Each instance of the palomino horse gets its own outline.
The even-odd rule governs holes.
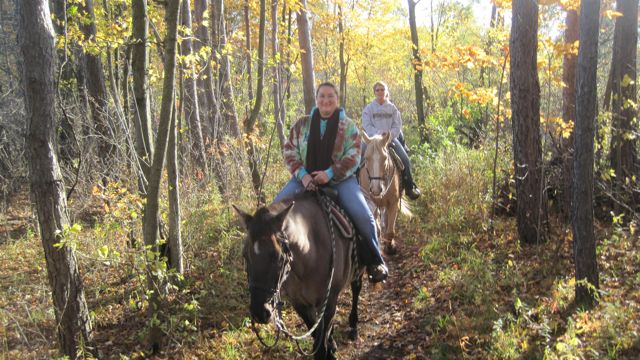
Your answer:
[[[278,305],[280,294],[291,304],[310,330],[314,328],[313,332],[315,359],[335,359],[334,354],[336,346],[332,338],[332,320],[335,314],[338,296],[347,283],[351,283],[352,293],[352,307],[349,319],[350,331],[349,336],[354,340],[357,336],[357,305],[361,284],[362,267],[353,262],[355,240],[346,238],[338,231],[329,226],[327,214],[319,202],[321,195],[314,193],[303,193],[287,205],[286,201],[259,208],[254,215],[250,215],[233,206],[241,218],[247,234],[244,244],[243,253],[246,263],[250,295],[250,313],[253,321],[262,324],[267,323],[275,316],[276,327],[283,324],[279,316]]]
[[[385,245],[385,253],[396,254],[395,231],[396,219],[400,210],[404,215],[412,216],[407,203],[402,199],[401,176],[401,170],[397,168],[388,147],[391,140],[390,133],[386,132],[381,135],[370,137],[362,131],[363,139],[367,146],[362,167],[359,173],[360,185],[364,193],[378,226],[382,241]]]

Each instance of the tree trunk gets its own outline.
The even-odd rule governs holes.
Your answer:
[[[413,56],[412,65],[414,72],[414,80],[415,96],[417,115],[420,132],[420,141],[422,145],[428,142],[427,135],[427,131],[425,122],[424,101],[424,96],[422,82],[423,71],[421,58],[419,54],[419,42],[416,24],[415,8],[417,3],[415,0],[408,0],[409,10],[409,21],[412,44],[412,52]]]
[[[95,129],[95,133],[98,137],[97,155],[103,166],[102,171],[107,171],[103,175],[107,178],[110,174],[111,159],[115,154],[115,147],[113,143],[115,137],[109,124],[108,101],[108,97],[105,82],[105,78],[100,55],[85,51],[84,57],[85,61],[86,81],[88,93],[90,97],[90,105]],[[97,31],[95,21],[93,0],[85,0],[84,6],[81,6],[81,11],[91,20],[87,22],[81,22],[80,28],[83,33],[85,42],[89,41],[91,42],[95,41]]]
[[[510,62],[511,70],[510,79],[515,177],[517,202],[517,224],[520,241],[526,244],[535,244],[544,240],[545,231],[543,222],[546,214],[546,203],[543,199],[541,182],[543,181],[542,170],[542,157],[540,133],[540,89],[537,70],[537,43],[538,21],[538,6],[536,0],[514,0],[512,7],[512,22],[510,44]]]
[[[345,60],[345,41],[344,20],[344,16],[341,5],[338,5],[338,21],[339,43],[339,62],[340,70],[339,81],[340,103],[343,108],[346,108],[347,92],[347,79],[348,61]]]
[[[278,23],[278,15],[277,11],[278,7],[278,0],[272,0],[271,5],[271,27],[272,37],[271,41],[272,45],[273,77],[273,92],[274,114],[275,124],[281,149],[283,149],[286,140],[285,137],[284,127],[285,115],[285,108],[283,99],[282,76],[281,70],[282,66],[281,54],[279,54]]]
[[[132,60],[131,60],[133,83],[133,90],[135,101],[135,108],[133,112],[133,123],[135,130],[136,139],[135,146],[141,173],[139,173],[139,191],[143,194],[147,193],[147,184],[149,177],[151,160],[153,157],[153,134],[151,128],[150,106],[148,90],[149,90],[148,76],[149,54],[147,44],[148,26],[147,0],[132,0]]]
[[[183,76],[184,92],[183,104],[188,124],[189,130],[191,148],[189,152],[196,165],[203,171],[205,175],[208,175],[208,168],[206,159],[206,155],[199,111],[199,101],[196,85],[196,76],[194,65],[191,61],[182,65],[183,67],[185,76]],[[181,17],[182,21],[181,24],[186,29],[192,29],[191,10],[189,1],[182,1]],[[193,52],[191,34],[185,34],[182,38],[181,48],[183,57],[187,57]]]
[[[250,0],[245,0],[244,11],[245,33],[246,58],[247,74],[247,83],[249,104],[253,103],[253,98],[252,59],[251,31],[250,18],[250,8],[249,4]]]
[[[562,95],[563,103],[562,112],[563,121],[566,125],[572,122],[575,124],[576,114],[576,68],[577,56],[574,54],[565,54],[563,61],[563,81],[564,85]],[[573,131],[568,138],[561,137],[560,154],[562,161],[562,185],[561,208],[565,222],[570,222],[571,200],[572,194],[571,185],[573,177],[572,171],[573,163]],[[576,10],[568,10],[566,15],[564,41],[566,45],[571,45],[578,41],[579,35],[579,30],[578,15]]]
[[[311,110],[315,105],[315,78],[314,71],[313,52],[311,38],[311,34],[307,12],[307,0],[302,0],[300,9],[296,13],[296,18],[298,26],[298,39],[301,52],[301,57],[303,84],[303,90],[305,109],[305,113],[309,114]]]
[[[158,313],[160,309],[162,300],[161,296],[165,287],[164,280],[154,274],[153,270],[163,260],[158,257],[158,245],[157,238],[159,207],[159,192],[168,141],[172,113],[174,106],[175,69],[176,62],[177,34],[177,29],[179,13],[179,0],[167,0],[166,20],[167,34],[164,42],[165,50],[164,77],[160,118],[154,155],[150,171],[147,201],[145,205],[143,234],[145,243],[154,253],[153,260],[148,265],[148,284],[150,293],[149,306],[149,318],[152,324],[149,335],[149,342],[155,354],[160,349],[162,337],[162,331],[159,326]]]
[[[217,37],[214,37],[215,41],[214,47],[218,53],[222,53],[219,60],[219,70],[218,77],[220,92],[222,99],[221,103],[222,107],[221,110],[225,124],[225,132],[236,138],[240,137],[240,131],[237,112],[234,102],[235,97],[231,80],[231,65],[229,55],[222,49],[225,49],[227,42],[226,27],[226,23],[224,15],[224,0],[214,0],[213,18],[214,24],[213,28]]]
[[[576,77],[577,97],[576,106],[576,122],[574,130],[574,165],[572,219],[574,250],[576,269],[576,304],[589,305],[595,303],[599,282],[596,255],[596,246],[593,223],[594,144],[597,96],[597,66],[600,0],[582,0],[580,11],[580,28],[578,62],[578,67]]]
[[[31,197],[35,199],[49,282],[52,292],[60,349],[63,354],[74,359],[81,345],[89,347],[92,339],[92,329],[81,278],[72,245],[64,243],[70,233],[64,186],[57,160],[55,137],[55,88],[54,84],[55,58],[54,41],[55,37],[50,15],[48,2],[44,0],[24,0],[20,6],[21,41],[24,69],[25,107],[27,112],[28,126],[26,142],[29,146],[30,160]],[[58,246],[62,241],[64,246]]]
[[[634,164],[636,157],[635,140],[632,134],[638,129],[634,127],[633,122],[637,115],[636,106],[636,73],[638,10],[638,0],[616,0],[617,11],[624,15],[616,18],[614,37],[612,68],[612,130],[610,156],[611,167],[616,172],[614,180],[616,192],[622,202],[627,203],[633,202],[631,196],[633,192],[634,178],[637,174],[634,168]]]
[[[244,131],[247,139],[246,143],[248,152],[249,164],[253,187],[259,203],[264,203],[265,199],[261,189],[261,181],[255,145],[250,139],[254,131],[255,125],[261,109],[263,98],[264,80],[265,46],[266,9],[266,0],[260,0],[259,29],[259,36],[257,60],[258,67],[257,72],[256,99],[250,115],[247,119],[244,125]]]
[[[168,194],[169,204],[168,225],[169,229],[168,234],[168,244],[167,248],[169,253],[167,255],[169,269],[174,269],[177,273],[182,274],[184,270],[183,263],[183,252],[180,222],[181,217],[179,187],[179,167],[177,153],[177,132],[176,119],[177,115],[176,108],[174,103],[169,130],[169,140],[167,153],[168,167],[167,165],[168,179]],[[183,4],[188,2],[188,0],[183,0]]]

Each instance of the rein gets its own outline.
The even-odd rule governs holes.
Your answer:
[[[316,191],[317,197],[323,209],[327,215],[328,224],[330,229],[332,250],[330,261],[330,275],[324,300],[321,311],[314,325],[304,334],[297,336],[288,330],[282,318],[281,313],[282,304],[280,294],[282,286],[290,273],[292,257],[287,238],[283,232],[278,238],[283,250],[285,256],[283,265],[280,271],[278,283],[275,289],[265,287],[255,284],[250,284],[249,287],[260,291],[273,292],[272,298],[269,302],[275,311],[274,315],[274,322],[276,329],[276,339],[273,345],[267,345],[259,334],[259,333],[252,318],[251,323],[252,329],[263,346],[270,349],[276,346],[279,340],[281,332],[290,338],[295,341],[299,354],[306,356],[312,356],[317,352],[322,344],[319,342],[317,347],[310,353],[305,352],[300,346],[299,341],[310,336],[316,329],[323,320],[331,289],[335,270],[334,262],[335,254],[335,233],[333,223],[330,219],[330,208],[332,200],[318,191]]]

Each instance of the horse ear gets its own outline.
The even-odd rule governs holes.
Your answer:
[[[390,132],[387,132],[385,131],[382,136],[382,139],[385,145],[388,145],[390,141]]]
[[[281,229],[284,223],[284,221],[292,208],[295,202],[290,202],[292,203],[282,210],[277,214],[275,215],[276,223],[278,224],[278,228],[280,228]]]
[[[371,138],[367,135],[365,131],[361,131],[362,137],[363,141],[364,139],[365,144],[369,144],[371,140]]]
[[[233,204],[232,205],[232,206],[241,219],[242,224],[245,229],[248,229],[250,223],[253,219],[253,216],[247,213],[246,213],[237,207]]]

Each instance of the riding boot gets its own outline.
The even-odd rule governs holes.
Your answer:
[[[421,196],[421,192],[413,180],[411,172],[411,167],[405,165],[402,176],[403,178],[403,185],[406,194],[411,200],[415,200]]]

